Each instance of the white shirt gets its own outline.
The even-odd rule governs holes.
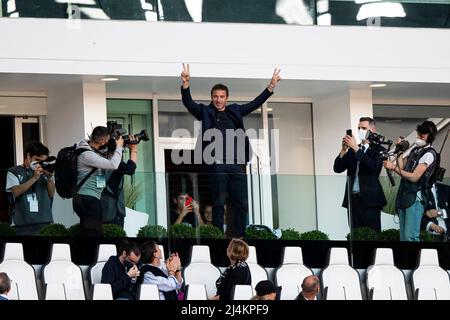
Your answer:
[[[442,227],[445,231],[447,231],[447,227],[444,219],[447,219],[447,213],[445,209],[441,209],[442,213],[442,216],[439,216],[436,218],[438,222],[438,226]],[[437,197],[437,189],[434,183],[431,189],[436,205],[436,209],[439,210],[439,205]],[[431,225],[434,224],[434,223],[430,221],[427,225],[426,228],[427,231],[434,235],[440,235],[430,229]]]
[[[166,278],[161,276],[156,276],[151,272],[145,272],[144,277],[143,284],[156,284],[158,287],[160,298],[160,300],[165,300],[163,292],[166,292],[174,290],[180,290],[183,282],[183,278],[180,283],[175,276],[170,275]],[[165,263],[161,262],[160,266],[156,267],[160,269],[168,276],[168,270]]]
[[[355,173],[355,177],[354,182],[352,188],[352,193],[357,194],[355,193],[360,193],[359,176],[359,159],[357,162],[357,167]],[[363,151],[365,154],[369,147],[369,143],[364,143],[366,144],[362,144],[359,148],[364,147]]]

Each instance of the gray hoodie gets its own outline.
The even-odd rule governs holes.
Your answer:
[[[94,168],[98,168],[88,179],[83,185],[78,192],[79,195],[85,195],[94,197],[100,200],[103,188],[97,188],[97,176],[105,175],[105,170],[116,170],[121,162],[123,147],[117,147],[112,157],[108,159],[103,157],[94,151],[89,145],[87,140],[82,140],[77,145],[77,149],[86,149],[90,150],[82,153],[78,158],[77,165],[78,175],[77,179],[78,183]]]

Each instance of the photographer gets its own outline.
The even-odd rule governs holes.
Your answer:
[[[53,223],[52,210],[52,199],[55,192],[55,185],[51,165],[45,168],[39,163],[48,158],[49,152],[48,148],[38,141],[32,141],[25,148],[23,165],[16,166],[9,169],[7,175],[6,189],[12,205],[12,216],[17,235],[37,235],[41,229],[49,224]]]
[[[430,180],[436,166],[437,154],[431,144],[434,140],[437,133],[437,129],[434,123],[430,121],[425,121],[417,126],[417,137],[415,143],[416,145],[407,156],[398,156],[396,165],[390,161],[384,161],[383,164],[386,169],[392,170],[402,177],[396,199],[396,207],[399,214],[400,228],[400,241],[419,241],[420,233],[420,228],[422,216],[425,211],[424,206],[429,200],[431,187]],[[397,144],[401,142],[400,138],[396,143]]]
[[[372,132],[376,132],[375,121],[369,117],[362,117],[359,122],[358,129],[358,135],[362,144],[358,145],[353,135],[347,135],[343,138],[341,151],[335,160],[333,170],[337,173],[341,173],[347,170],[347,181],[344,199],[342,206],[348,209],[351,230],[358,227],[368,227],[378,232],[381,232],[381,209],[386,203],[385,196],[378,178],[382,168],[381,152],[386,151],[379,143],[370,143],[366,138],[368,131]],[[350,193],[350,204],[348,202]]]
[[[80,218],[80,235],[87,236],[102,236],[102,208],[100,199],[103,190],[106,186],[105,170],[116,170],[121,162],[124,140],[121,136],[117,137],[116,141],[116,147],[113,154],[110,158],[107,158],[99,151],[105,148],[111,138],[107,128],[102,126],[98,126],[94,128],[89,140],[83,140],[78,143],[77,149],[83,148],[89,150],[79,155],[77,165],[78,176],[77,178],[78,184],[85,179],[86,179],[79,189],[73,200],[73,207],[75,211]]]
[[[431,187],[432,196],[425,207],[425,212],[422,217],[421,224],[421,229],[425,230],[435,237],[440,240],[447,240],[446,235],[449,229],[450,225],[450,221],[448,218],[449,211],[450,193],[450,186],[440,183],[436,183]]]
[[[123,188],[124,186],[124,175],[133,175],[137,167],[138,144],[133,143],[137,141],[134,136],[130,135],[130,144],[127,145],[130,151],[130,157],[127,162],[121,161],[117,170],[113,171],[106,171],[106,187],[103,191],[101,197],[101,202],[103,214],[102,219],[103,223],[110,223],[115,224],[123,228],[124,226],[124,219],[126,214],[124,192]]]

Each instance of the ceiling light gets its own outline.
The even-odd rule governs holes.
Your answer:
[[[100,80],[106,82],[111,82],[119,80],[118,78],[114,77],[105,77]]]
[[[380,83],[376,83],[368,85],[373,88],[377,88],[386,87],[387,85],[388,84]]]

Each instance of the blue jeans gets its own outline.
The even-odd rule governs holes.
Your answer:
[[[405,209],[398,209],[399,214],[400,230],[400,241],[416,241],[416,242],[420,241],[420,230],[421,220],[424,213],[424,208],[421,202],[416,199],[415,203],[409,207]]]

